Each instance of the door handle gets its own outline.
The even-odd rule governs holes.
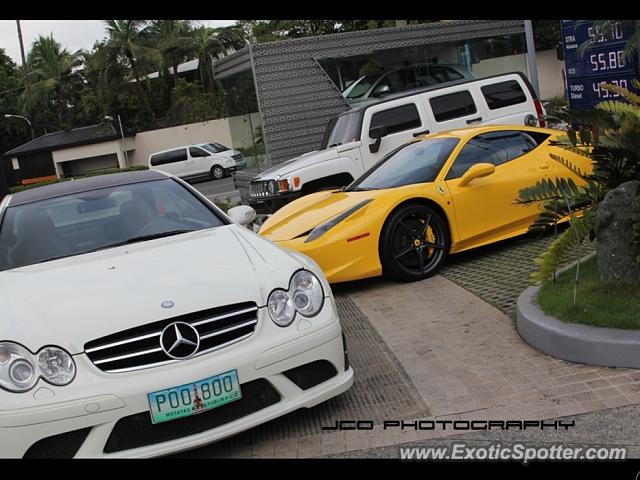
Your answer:
[[[468,124],[474,123],[475,122],[482,121],[482,117],[476,117],[478,118],[469,119],[465,122]]]
[[[424,130],[422,131],[413,133],[413,137],[418,137],[418,136],[430,134],[430,130]]]
[[[539,164],[539,169],[547,169],[549,168],[549,164],[548,162],[544,162],[544,163]]]

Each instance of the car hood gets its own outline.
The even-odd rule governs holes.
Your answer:
[[[248,301],[253,301],[263,307],[270,291],[276,287],[286,288],[293,272],[303,266],[300,259],[240,226],[227,225],[221,227],[134,244],[0,272],[0,339],[18,342],[35,352],[44,345],[59,345],[73,354],[83,352],[85,342],[139,325],[213,307]],[[176,303],[172,309],[163,309],[160,304],[168,299]]]
[[[373,191],[349,192],[338,191],[334,192],[319,192],[302,197],[284,206],[266,220],[260,230],[260,234],[272,241],[286,241],[306,234],[320,224],[338,215],[364,200],[375,198],[389,190],[371,190]]]
[[[310,152],[301,156],[283,162],[261,173],[252,180],[272,180],[278,177],[285,176],[298,170],[309,166],[340,157],[340,152],[336,147],[322,150]]]

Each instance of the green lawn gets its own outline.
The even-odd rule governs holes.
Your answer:
[[[606,285],[600,282],[597,271],[596,257],[593,257],[581,265],[577,302],[576,306],[572,306],[575,267],[558,276],[556,283],[548,283],[541,288],[538,298],[538,302],[546,314],[566,322],[577,323],[594,326],[627,329],[640,329],[640,285],[633,286],[612,284]]]

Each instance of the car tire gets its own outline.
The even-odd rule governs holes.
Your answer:
[[[379,253],[384,275],[393,279],[405,282],[417,281],[428,277],[434,274],[445,260],[450,248],[450,236],[447,223],[437,211],[431,207],[419,204],[408,204],[392,212],[384,224],[379,243]]]
[[[210,174],[211,172],[211,177],[216,180],[218,180],[224,178],[225,174],[224,168],[218,165],[214,165],[211,169]]]

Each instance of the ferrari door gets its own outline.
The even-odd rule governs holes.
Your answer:
[[[538,143],[527,131],[512,131],[496,131],[475,136],[466,143],[456,157],[445,179],[452,197],[461,242],[455,250],[459,250],[489,243],[526,232],[529,226],[540,212],[539,204],[523,205],[515,203],[519,190],[533,185],[538,181],[548,177],[550,161],[542,149],[538,149]],[[489,163],[496,167],[494,173],[484,177],[474,179],[466,185],[461,184],[464,175],[474,164]]]

